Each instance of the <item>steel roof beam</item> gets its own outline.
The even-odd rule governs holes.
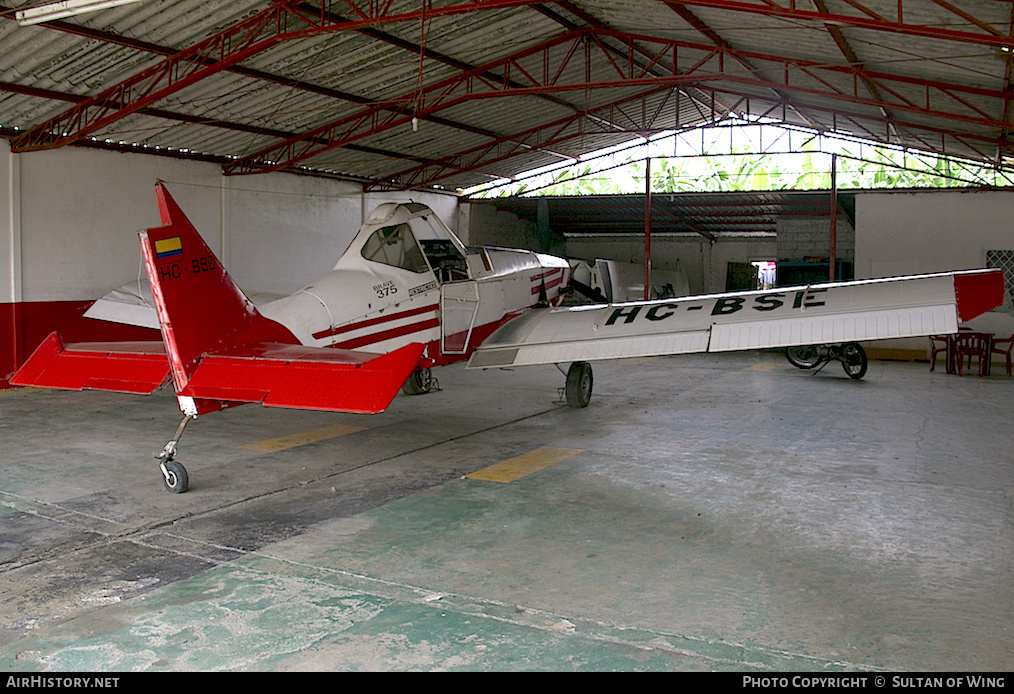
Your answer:
[[[850,66],[861,69],[865,69],[865,65],[860,60],[839,26],[828,23],[825,28]],[[884,100],[877,85],[863,74],[860,78],[873,98],[879,101]],[[815,8],[821,12],[827,14],[828,9],[824,0],[810,0]],[[884,117],[890,119],[891,113],[886,109],[882,107],[881,112]]]
[[[379,181],[374,185],[404,189],[428,185],[457,174],[475,170],[535,150],[541,150],[589,135],[616,134],[617,115],[628,117],[623,107],[641,102],[649,96],[662,92],[671,91],[669,87],[665,86],[591,109],[583,113],[575,114],[485,143],[445,157],[390,175]],[[631,118],[630,125],[624,127],[623,132],[646,135],[672,129],[671,124],[656,126],[646,123],[636,124]],[[610,127],[602,126],[603,121]]]
[[[316,84],[239,65],[235,65],[225,70],[227,72],[283,86],[361,105],[373,103],[373,99]],[[172,56],[178,53],[178,49],[149,42],[122,36],[110,32],[59,20],[44,23],[44,27],[104,42],[165,56]],[[481,128],[438,117],[429,119],[437,124],[483,136],[496,137],[497,133]],[[365,29],[360,32],[373,38],[387,42],[418,54],[420,47],[377,30]],[[456,66],[468,65],[426,48],[427,57]],[[298,7],[314,9],[304,3]],[[206,63],[210,65],[215,62],[209,58]],[[401,158],[411,158],[402,154]]]
[[[882,16],[855,0],[845,1],[866,16],[849,15],[835,12],[825,12],[799,9],[794,0],[719,0],[660,0],[666,4],[693,7],[702,7],[732,12],[739,12],[823,24],[831,24],[963,43],[999,47],[1014,48],[1014,38],[991,30],[983,33],[908,23],[904,21],[904,0],[897,0],[897,18],[892,20]],[[970,22],[979,27],[988,26],[988,23],[973,18]],[[937,4],[952,11],[956,9],[948,3],[933,1]]]
[[[668,5],[674,12],[701,34],[711,41],[713,45],[721,47],[729,46],[729,42],[687,8],[679,5]],[[789,103],[794,111],[809,125],[818,130],[822,128],[800,108],[791,102],[788,95],[778,90],[777,85],[762,71],[745,58],[737,57],[740,63],[760,79],[772,82],[772,89],[784,102]]]
[[[137,112],[144,115],[182,123],[199,125],[282,139],[295,136],[293,132],[257,126],[159,109],[146,108]],[[41,88],[0,81],[0,92],[15,93],[52,100],[79,103],[88,97]],[[348,150],[403,160],[415,161],[420,165],[427,165],[433,163],[431,159],[378,148],[358,145],[349,145]],[[131,146],[129,151],[150,151],[155,148],[142,144],[136,147]],[[205,155],[215,157],[215,161],[223,164],[231,160],[225,155]],[[20,135],[22,131],[10,130],[7,135],[12,139]],[[81,144],[103,141],[86,139]],[[161,147],[159,151],[167,150],[167,147]],[[180,158],[187,158],[182,153]]]
[[[968,96],[1003,100],[1007,95],[1002,91],[827,64],[673,40],[587,28],[571,31],[488,64],[416,90],[381,106],[371,107],[310,130],[303,135],[253,153],[227,167],[227,173],[249,173],[269,171],[279,166],[303,161],[334,147],[401,126],[416,116],[427,115],[458,104],[476,99],[616,87],[682,86],[700,88],[709,86],[715,94],[727,90],[711,87],[712,83],[737,83],[748,86],[770,88],[773,82],[728,71],[726,56],[773,62],[781,67],[782,81],[775,83],[786,92],[878,108],[889,108],[999,130],[1010,125],[968,102]],[[637,60],[642,51],[633,47],[635,43],[655,46],[652,64],[665,65],[668,76],[654,76]],[[968,115],[932,108],[929,100],[933,93],[943,94],[972,112]],[[860,77],[871,80],[896,99],[889,102],[858,94]],[[589,82],[592,55],[605,60],[595,67],[611,66],[614,79]],[[605,49],[602,39],[606,37],[622,39],[627,47],[626,56],[618,59],[613,50]],[[915,86],[926,92],[925,106],[901,94],[899,88]],[[679,69],[678,51],[700,52],[700,58],[689,68]],[[392,113],[390,104],[414,104],[412,112]],[[838,87],[830,81],[842,75],[850,77],[851,88]],[[805,75],[815,86],[794,85],[797,73]],[[496,83],[482,76],[493,71],[504,76]],[[333,143],[325,147],[315,147],[309,140],[322,139]],[[512,75],[531,86],[518,89],[510,79]],[[569,68],[579,79],[568,81],[564,72]]]
[[[992,147],[1003,147],[1005,151],[1014,151],[1014,144],[995,136],[961,131],[894,118],[888,119],[826,106],[808,105],[811,111],[828,114],[834,119],[840,118],[848,121],[855,127],[863,129],[872,141],[888,142],[890,133],[886,129],[896,127],[908,131],[924,132],[936,137],[950,137],[979,152],[984,161],[990,160],[990,155],[976,148],[972,143]],[[762,97],[747,92],[737,91],[730,86],[722,85],[712,88],[726,94],[764,101]],[[947,151],[941,138],[941,145],[929,149],[942,153]],[[886,128],[882,135],[869,128],[873,125],[877,125]],[[834,123],[832,130],[839,131],[843,129]]]
[[[569,30],[577,30],[587,27],[602,30],[616,31],[614,29],[587,12],[567,0],[558,0],[555,4],[571,13],[585,23],[584,27],[572,21],[543,5],[533,6],[534,9]],[[659,74],[657,66],[652,66],[653,56],[645,51],[641,51],[641,57],[649,61],[648,71],[655,67],[655,74]],[[605,43],[603,45],[617,55],[622,57],[623,51]],[[688,98],[695,99],[688,89],[687,94]],[[645,67],[642,61],[641,68]],[[635,51],[638,46],[634,45]],[[622,129],[617,125],[618,130]]]
[[[609,134],[610,130],[589,128],[586,124],[596,122],[590,118],[586,122],[579,116],[569,116],[547,124],[509,135],[492,142],[477,146],[436,160],[432,163],[413,167],[388,176],[373,185],[403,189],[426,186],[460,173],[474,171],[535,149],[549,147],[591,134]],[[952,133],[944,129],[892,119],[874,121],[885,128],[898,127],[906,129],[908,136],[922,141],[927,150],[945,153],[948,148],[944,140],[935,148],[921,135],[942,137]],[[886,141],[890,132],[881,137],[857,120],[870,116],[817,107],[810,110],[838,115],[845,119],[856,120],[854,127],[864,129],[871,139]],[[958,142],[974,150],[976,145],[998,148],[1007,145],[1004,139],[982,136],[966,136]],[[625,105],[670,88],[662,87],[642,94],[599,107],[585,115],[592,116],[599,110],[622,109]],[[724,94],[734,98],[768,102],[765,98],[722,90]],[[665,125],[648,127],[643,123],[641,133],[661,132],[672,128]],[[771,101],[771,109],[781,108],[783,104]]]
[[[1005,91],[1008,95],[1003,104],[1001,119],[1008,124],[1014,119],[1012,94],[1014,94],[1014,51],[1007,51],[1005,55],[1004,79]],[[1014,129],[1014,124],[1001,130],[1000,139],[1006,142]],[[1010,21],[1008,27],[1008,35],[1014,37],[1014,3],[1011,7]],[[995,158],[996,165],[1002,164],[1005,153],[1002,147],[997,147]]]
[[[668,56],[665,48],[655,51],[644,69],[644,50],[636,61],[630,48],[625,65],[612,40],[660,43],[657,38],[597,30],[587,46],[597,45],[619,74],[624,68],[640,74],[636,80],[620,73],[616,80],[581,85],[537,84],[520,88],[518,65],[502,64],[504,78],[515,82],[497,90],[497,95],[530,94],[542,98],[566,89],[665,85],[703,90],[712,95],[735,94],[734,88],[718,89],[711,84],[721,80],[778,90],[784,104],[796,108],[786,96],[799,94],[892,110],[899,110],[976,125],[1005,134],[1011,130],[1010,90],[972,90],[961,85],[876,72],[855,66],[829,66],[711,46],[715,50],[690,69],[693,79],[682,80],[675,74],[677,45],[696,51],[710,47],[672,41],[673,75],[650,77],[652,68]],[[164,60],[13,139],[14,151],[30,151],[78,141],[130,114],[153,108],[155,102],[222,70],[247,71],[238,63],[284,42],[340,31],[381,32],[376,28],[392,22],[405,22],[485,10],[540,5],[520,0],[451,0],[451,5],[391,14],[392,2],[346,0],[341,6],[356,15],[351,22],[330,13],[330,2],[318,9],[294,0],[280,0],[262,12]],[[932,1],[982,32],[937,28],[904,22],[904,0],[898,0],[896,19],[885,18],[856,0],[846,0],[859,15],[798,9],[795,0],[722,0],[661,0],[678,11],[693,7],[705,7],[819,23],[828,26],[849,26],[967,43],[1013,47],[1014,39],[944,0]],[[371,116],[371,126],[338,141],[314,131],[296,135],[300,141],[325,149],[353,145],[353,140],[393,128],[413,111],[393,101],[387,103],[388,119]],[[966,146],[985,141],[995,142],[1000,156],[1012,150],[1006,139],[938,128],[942,140],[947,135]],[[881,95],[862,99],[855,88],[834,87],[829,73],[849,72],[855,82],[875,87]],[[858,123],[879,121],[869,115],[807,105],[810,113],[831,112]],[[749,67],[757,62],[770,63],[785,73],[784,81],[765,79]],[[492,84],[497,74],[482,75],[467,69],[458,78],[460,84]],[[821,86],[808,89],[789,83],[789,70],[803,72]],[[752,81],[720,64],[726,57],[745,66],[754,74]],[[972,103],[969,96],[1003,100],[1003,108],[997,110]],[[417,117],[439,119],[435,112],[455,103],[454,99],[437,97],[440,104]],[[946,97],[962,114],[931,107],[931,98]],[[914,85],[924,88],[927,98],[916,101],[901,90]],[[702,70],[707,58],[717,58],[721,68],[711,75]],[[476,128],[472,131],[499,141],[500,135]],[[899,125],[928,132],[935,129],[912,123]],[[491,98],[492,92],[460,98]],[[248,77],[267,78],[266,73],[248,72]],[[355,97],[330,90],[336,98]],[[282,81],[298,88],[313,86]],[[444,121],[450,127],[469,127]]]
[[[403,13],[385,14],[390,4],[369,3],[369,8],[363,9],[351,2],[347,3],[360,18],[350,22],[335,22],[324,7],[312,13],[297,8],[301,0],[278,0],[268,8],[187,49],[178,52],[69,109],[65,112],[27,131],[12,143],[12,150],[22,152],[57,147],[76,141],[209,76],[238,65],[242,61],[287,41],[343,31],[356,31],[386,24],[468,13],[480,10],[505,8],[536,4],[526,0],[459,0],[458,4]]]
[[[639,76],[635,79],[627,76],[598,38],[594,29],[587,28],[568,32],[485,65],[413,91],[386,103],[415,103],[417,108],[401,115],[392,114],[382,106],[376,106],[309,130],[303,138],[294,138],[251,154],[226,167],[226,173],[258,173],[307,159],[329,149],[313,147],[306,140],[311,137],[329,140],[336,146],[382,132],[407,123],[414,117],[425,115],[471,100],[512,95],[527,95],[606,87],[641,86],[651,87],[666,84],[667,77],[645,76],[651,67],[638,63],[635,70],[635,52],[628,43],[627,68]],[[589,60],[592,48],[597,48],[616,69],[619,79],[608,83],[593,83],[588,80]],[[564,84],[563,73],[565,69],[576,65],[581,79]],[[520,62],[530,58],[539,69],[527,69]],[[483,76],[492,73],[503,75],[496,82]],[[667,72],[675,73],[675,54],[672,54],[673,65]],[[618,32],[607,32],[615,36],[627,36]],[[658,61],[662,54],[657,54],[652,62]]]
[[[473,70],[476,66],[421,45],[405,40],[386,32],[371,28],[366,28],[358,31],[362,34],[397,47],[417,55],[421,54],[427,58],[464,71]],[[569,110],[579,110],[571,104],[563,100],[547,95],[541,95],[544,99]],[[349,21],[348,19],[332,13],[332,20],[336,22]],[[310,9],[314,9],[309,5],[299,5]],[[497,78],[497,75],[490,75],[491,78]],[[493,135],[487,130],[486,134]]]

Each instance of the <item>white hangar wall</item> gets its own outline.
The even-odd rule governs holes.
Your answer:
[[[330,270],[352,239],[364,219],[380,202],[413,200],[430,205],[453,230],[456,219],[456,197],[438,194],[364,194],[359,184],[286,174],[239,177],[223,177],[219,165],[171,158],[70,147],[52,151],[12,155],[8,141],[0,140],[0,355],[0,383],[48,333],[76,321],[68,340],[113,339],[113,335],[90,335],[82,326],[99,322],[78,319],[90,301],[138,276],[140,254],[136,231],[161,224],[153,190],[155,180],[161,180],[241,287],[248,292],[291,293]],[[121,331],[115,339],[127,339]]]
[[[19,199],[22,279],[21,284],[22,299],[27,303],[92,299],[137,276],[139,253],[136,231],[161,224],[152,189],[156,178],[193,181],[192,189],[173,191],[195,225],[208,237],[214,249],[220,240],[218,201],[198,191],[215,183],[214,176],[198,167],[171,159],[154,168],[142,158],[77,148],[10,156],[11,168],[17,172],[16,188],[10,192]]]
[[[1014,250],[1014,191],[955,191],[931,190],[911,192],[872,191],[856,194],[855,274],[858,279],[983,268],[987,266],[987,250]],[[1005,337],[1014,333],[1014,317],[1003,311],[992,311],[968,322],[973,328]],[[927,358],[929,341],[924,338],[876,342],[876,348],[895,352],[881,356]]]

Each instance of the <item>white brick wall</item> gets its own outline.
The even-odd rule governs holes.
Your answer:
[[[800,218],[784,217],[777,220],[777,251],[778,259],[783,261],[800,262],[807,258],[828,258],[830,247],[830,218],[825,217],[813,218]],[[838,216],[836,228],[836,260],[851,262],[855,257],[855,229],[844,216]]]

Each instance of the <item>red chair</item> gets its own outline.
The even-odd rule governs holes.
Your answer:
[[[963,375],[965,362],[967,358],[967,368],[971,369],[972,357],[978,358],[979,376],[984,375],[989,354],[987,345],[982,335],[975,333],[959,333],[953,340],[953,355],[955,366],[959,375]]]
[[[935,363],[937,355],[941,353],[945,354],[945,365],[946,367],[947,356],[947,352],[949,344],[949,336],[945,335],[938,335],[934,336],[929,336],[930,348],[931,372],[935,371]]]
[[[1014,347],[1014,334],[1007,338],[993,339],[989,356],[990,360],[993,354],[997,354],[1004,355],[1006,360],[1006,375],[1012,376],[1012,347]]]

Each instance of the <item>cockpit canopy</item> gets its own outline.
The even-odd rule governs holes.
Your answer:
[[[466,249],[457,238],[427,206],[417,203],[386,203],[377,207],[363,226],[354,243],[360,244],[360,255],[367,260],[422,274],[432,269],[440,282],[468,279],[469,275],[466,259]]]

